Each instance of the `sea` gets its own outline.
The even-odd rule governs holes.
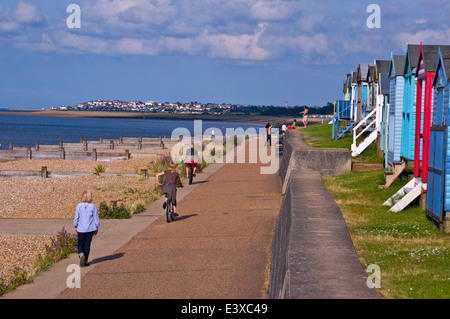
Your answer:
[[[97,141],[101,138],[106,139],[117,139],[121,136],[126,137],[157,137],[166,135],[166,137],[171,138],[173,130],[187,129],[193,137],[194,135],[194,120],[137,118],[113,118],[109,117],[101,118],[55,117],[30,115],[0,114],[0,140],[1,148],[5,150],[9,148],[9,143],[12,142],[15,147],[21,146],[25,147],[29,146],[34,147],[36,142],[46,145],[58,145],[60,141],[73,143],[80,142],[81,137],[85,140]],[[202,120],[201,122],[197,122],[197,128],[201,123],[201,131],[206,135],[214,128],[215,132],[229,128],[241,128],[245,131],[249,128],[255,128],[257,131],[265,125],[255,123]]]

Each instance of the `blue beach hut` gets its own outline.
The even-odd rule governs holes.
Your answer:
[[[384,153],[385,157],[385,167],[387,167],[388,137],[388,131],[389,109],[389,100],[390,88],[389,73],[382,73],[379,80],[380,84],[379,90],[383,97],[382,112],[380,126],[380,150]],[[390,62],[389,65],[390,68]]]
[[[390,67],[390,60],[375,60],[374,77],[373,76],[374,83],[374,94],[376,102],[376,106],[379,111],[377,112],[377,116],[379,135],[379,141],[378,148],[380,152],[386,154],[387,146],[387,108],[389,92],[389,85],[388,78]]]
[[[415,45],[407,44],[406,55],[404,70],[404,91],[403,100],[402,123],[401,153],[401,157],[407,161],[414,161],[415,126],[415,116],[416,108],[415,104],[416,98],[416,73],[418,58],[419,60],[420,45]]]
[[[355,113],[354,110],[354,104],[355,98],[354,96],[356,91],[355,86],[355,81],[353,81],[354,73],[349,73],[346,77],[343,82],[343,99],[341,100],[335,101],[335,113],[332,120],[332,139],[338,139],[344,135],[348,131],[353,127],[354,123],[353,117]],[[342,120],[346,124],[341,128]]]
[[[369,95],[369,69],[372,64],[368,63],[360,63],[357,68],[357,86],[356,107],[355,122],[358,123],[366,116],[367,111],[369,111],[368,105]]]
[[[403,100],[404,82],[403,73],[406,56],[404,55],[395,55],[391,54],[391,62],[389,75],[390,83],[390,94],[389,98],[390,100],[388,126],[388,145],[387,164],[393,167],[395,164],[400,162],[401,135],[402,125],[402,120]]]
[[[354,120],[355,120],[356,108],[356,103],[358,87],[357,78],[357,74],[354,70],[351,74],[351,96],[350,100],[351,108],[351,119]]]
[[[450,48],[446,47],[441,47],[439,51],[438,60],[435,74],[433,80],[433,88],[434,102],[430,134],[427,193],[426,204],[426,214],[443,228],[444,226],[446,212],[450,211],[450,110]]]

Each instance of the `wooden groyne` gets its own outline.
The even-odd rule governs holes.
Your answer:
[[[119,139],[105,139],[101,138],[97,141],[91,141],[85,140],[80,136],[80,143],[67,143],[60,140],[58,145],[44,145],[37,142],[34,147],[15,147],[11,141],[8,150],[0,150],[0,162],[28,159],[57,159],[78,160],[111,161],[126,160],[130,159],[130,152],[134,150],[150,150],[163,149],[174,143],[176,143],[165,137],[153,138],[136,137],[136,138],[119,136]]]

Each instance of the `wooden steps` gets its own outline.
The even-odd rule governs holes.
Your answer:
[[[404,171],[406,166],[406,162],[404,161],[400,161],[402,162],[394,163],[393,166],[393,171],[385,171],[386,184],[385,185],[381,185],[378,187],[382,188],[386,188],[389,187],[400,174]]]
[[[383,203],[383,206],[392,206],[388,211],[394,212],[398,212],[402,210],[408,206],[411,202],[421,195],[423,185],[420,179],[415,178],[410,181],[396,193],[391,197]]]

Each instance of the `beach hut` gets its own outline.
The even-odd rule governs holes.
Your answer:
[[[349,72],[343,82],[343,100],[348,101],[350,101],[352,96],[351,79],[352,77],[350,73]]]
[[[357,70],[357,87],[356,106],[355,123],[359,123],[366,115],[368,103],[369,83],[369,67],[372,65],[369,63],[359,63]]]
[[[379,87],[379,91],[383,98],[382,110],[380,126],[380,150],[384,153],[385,157],[385,167],[388,167],[387,160],[387,155],[388,149],[387,145],[388,139],[388,130],[389,108],[389,102],[390,86],[389,73],[381,73],[379,81],[380,83]],[[390,67],[390,60],[389,62],[389,69]]]
[[[386,85],[386,81],[388,77],[390,66],[390,60],[376,60],[375,63],[373,81],[375,83],[374,88],[375,107],[378,109],[377,113],[378,141],[378,149],[379,153],[385,153],[386,147],[387,142],[386,125],[382,125],[386,123],[387,116],[385,116],[384,112],[386,108],[385,107],[388,102],[387,98],[389,94],[389,86]]]
[[[419,55],[420,45],[415,45],[407,44],[406,57],[404,69],[404,95],[403,100],[402,123],[401,154],[401,158],[413,165],[406,165],[406,167],[413,167],[414,155],[415,131],[415,116],[416,108],[415,110],[416,90],[416,71]]]
[[[403,71],[405,63],[406,55],[395,55],[391,54],[391,60],[389,76],[390,84],[390,94],[389,98],[390,104],[389,108],[388,143],[388,148],[387,161],[388,165],[392,167],[395,172],[395,167],[400,161],[401,132],[402,126],[403,93],[404,87]]]
[[[362,116],[364,115],[360,122],[356,124],[353,130],[353,142],[351,146],[352,154],[354,156],[361,154],[366,148],[379,138],[380,134],[380,127],[382,116],[382,111],[384,96],[380,93],[379,88],[380,74],[389,72],[388,68],[390,61],[385,61],[377,60],[372,64],[368,64],[368,72],[366,80],[367,86],[367,93],[365,102],[364,100],[364,95],[362,103],[366,105],[362,109]]]
[[[438,60],[439,45],[428,45],[424,46],[420,43],[419,55],[416,75],[417,79],[416,88],[416,105],[415,128],[414,161],[414,177],[421,178],[422,184],[427,184],[427,172],[429,156],[430,131],[433,99],[432,86]],[[442,46],[442,50],[448,50],[450,46]],[[426,192],[426,185],[424,185],[423,192]]]
[[[428,172],[430,141],[430,135],[431,119],[433,115],[432,110],[433,100],[434,102],[432,87],[439,55],[439,46],[435,45],[428,45],[424,46],[420,44],[418,60],[416,70],[416,96],[414,158],[414,175],[412,179],[384,204],[389,205],[394,201],[395,197],[404,196],[389,210],[396,212],[403,210],[408,205],[416,198],[421,195],[420,206],[426,208],[426,196],[428,184]],[[450,46],[442,46],[441,50],[450,50]]]
[[[353,129],[353,142],[351,146],[352,156],[356,156],[364,151],[366,147],[376,140],[380,121],[377,121],[375,104],[375,100],[373,97],[373,91],[374,85],[373,76],[375,65],[370,63],[359,63],[357,70],[357,92],[355,121],[355,126]],[[368,137],[366,133],[370,133]]]
[[[430,131],[430,139],[426,207],[426,215],[428,216],[440,225],[442,229],[445,225],[446,212],[450,211],[450,112],[450,49],[443,47],[438,51],[438,60],[434,78],[432,84],[433,93],[435,100]]]
[[[353,71],[351,75],[351,90],[352,90],[350,102],[351,108],[351,119],[354,120],[355,120],[356,109],[357,103],[356,103],[358,87],[357,78],[357,72]]]
[[[352,106],[353,96],[355,92],[355,89],[352,83],[352,75],[350,72],[343,81],[343,99],[335,102],[335,113],[332,122],[333,126],[332,131],[332,139],[338,139],[344,135],[348,131],[352,128],[354,124],[353,117],[354,112]]]

